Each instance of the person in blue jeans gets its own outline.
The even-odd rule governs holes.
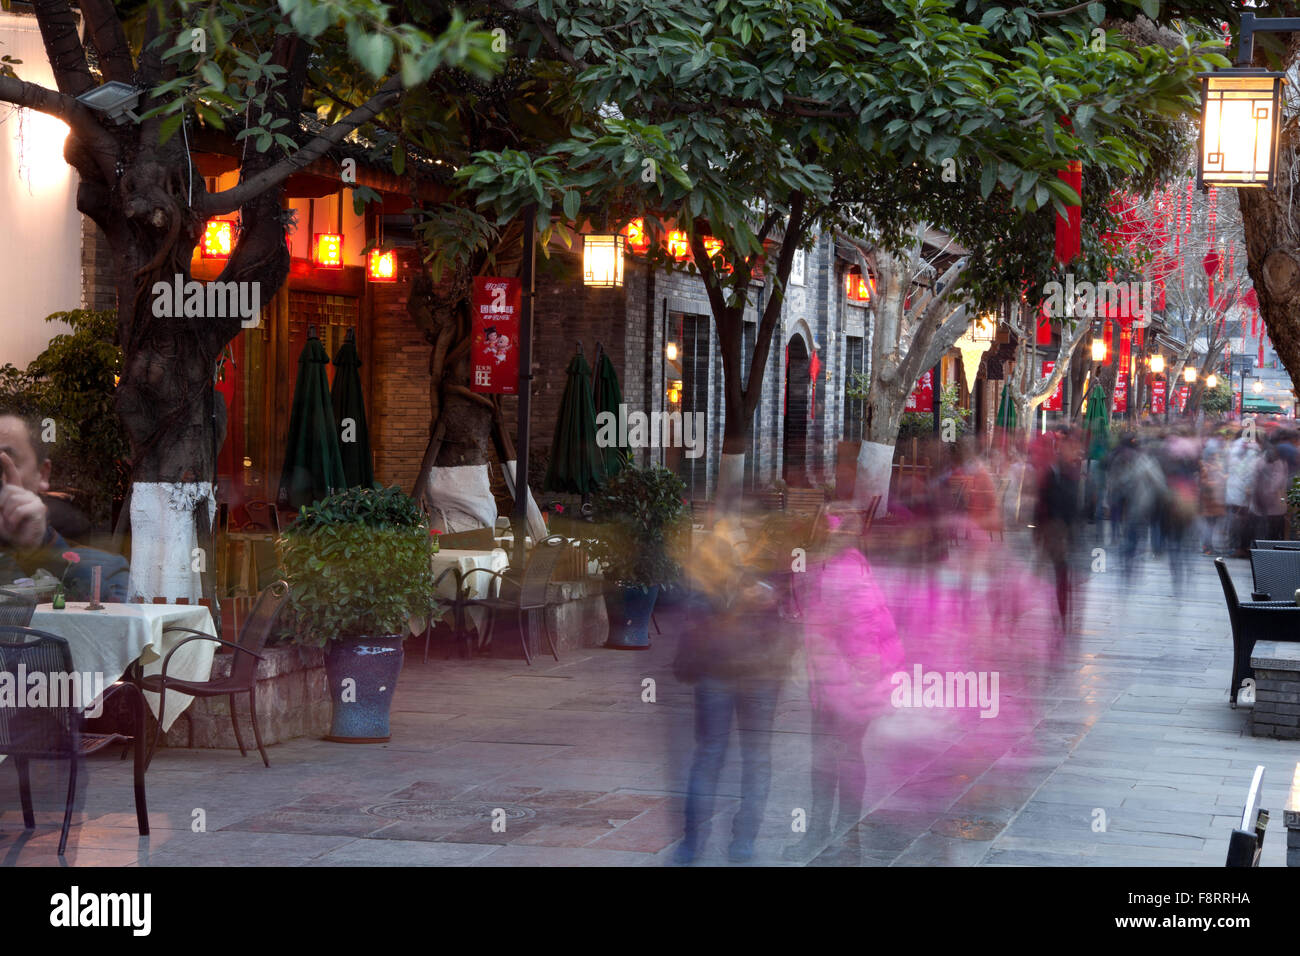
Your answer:
[[[705,842],[733,725],[738,729],[741,763],[741,804],[733,820],[729,859],[734,862],[750,861],[762,822],[771,783],[771,733],[779,694],[790,667],[797,640],[787,580],[742,564],[723,531],[717,533],[692,555],[693,570],[707,583],[702,591],[697,587],[673,670],[678,679],[694,685],[694,727],[695,750],[688,783],[683,838],[673,858],[679,864],[692,862]]]

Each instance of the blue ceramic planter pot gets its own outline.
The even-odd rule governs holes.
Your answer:
[[[660,588],[655,586],[647,589],[635,588],[623,588],[606,593],[606,603],[609,620],[609,636],[605,648],[641,650],[650,648],[649,625]]]
[[[398,634],[379,637],[362,637],[331,641],[325,656],[325,666],[332,707],[331,729],[325,740],[350,743],[378,743],[390,740],[389,714],[393,696],[403,663],[403,640]]]

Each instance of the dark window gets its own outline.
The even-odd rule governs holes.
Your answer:
[[[844,431],[844,441],[860,441],[863,437],[863,427],[865,411],[865,403],[860,399],[849,398],[846,393],[845,400]],[[865,371],[865,357],[864,338],[856,336],[846,336],[846,390],[852,382],[855,373]]]

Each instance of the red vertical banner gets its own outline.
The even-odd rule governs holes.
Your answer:
[[[1184,385],[1179,387],[1177,394],[1177,406],[1179,413],[1185,413],[1190,391],[1190,386]]]
[[[521,306],[521,285],[518,277],[493,277],[475,276],[472,303],[472,337],[471,352],[472,374],[471,390],[477,393],[498,394],[518,394],[518,378],[519,323]]]
[[[1058,382],[1055,390],[1051,396],[1041,406],[1044,411],[1059,411],[1062,409],[1063,391],[1063,380]],[[1054,370],[1056,362],[1052,361],[1042,361],[1042,376],[1049,376]]]
[[[1165,412],[1166,396],[1166,381],[1162,378],[1157,378],[1152,380],[1151,395],[1151,410],[1153,414],[1162,414]]]
[[[1127,409],[1128,371],[1125,363],[1118,372],[1112,404],[1112,413],[1116,414],[1125,413]]]
[[[924,373],[918,381],[917,385],[909,396],[905,408],[905,412],[933,412],[934,408],[933,369]]]

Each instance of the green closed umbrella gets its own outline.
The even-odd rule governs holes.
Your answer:
[[[1089,392],[1083,426],[1086,438],[1087,456],[1089,460],[1099,460],[1105,457],[1109,447],[1109,404],[1107,392],[1100,384],[1095,384]]]
[[[601,348],[599,353],[595,375],[594,402],[597,414],[609,411],[617,421],[623,401],[618,375],[607,353]],[[611,477],[627,465],[631,459],[630,451],[621,445],[601,448],[603,462],[602,477]]]
[[[312,331],[298,361],[298,373],[277,501],[278,505],[295,510],[347,486],[331,402],[327,369],[329,357],[319,339]]]
[[[342,465],[347,487],[372,487],[374,483],[373,460],[368,431],[360,371],[361,360],[355,345],[354,331],[349,330],[347,338],[334,357],[335,375],[331,393],[333,414],[338,431]]]
[[[996,421],[997,427],[1008,428],[1015,428],[1017,424],[1017,410],[1011,394],[1009,383],[1006,383],[1002,391]]]
[[[543,487],[543,491],[589,495],[603,478],[601,450],[598,446],[590,367],[580,351],[570,362]]]

